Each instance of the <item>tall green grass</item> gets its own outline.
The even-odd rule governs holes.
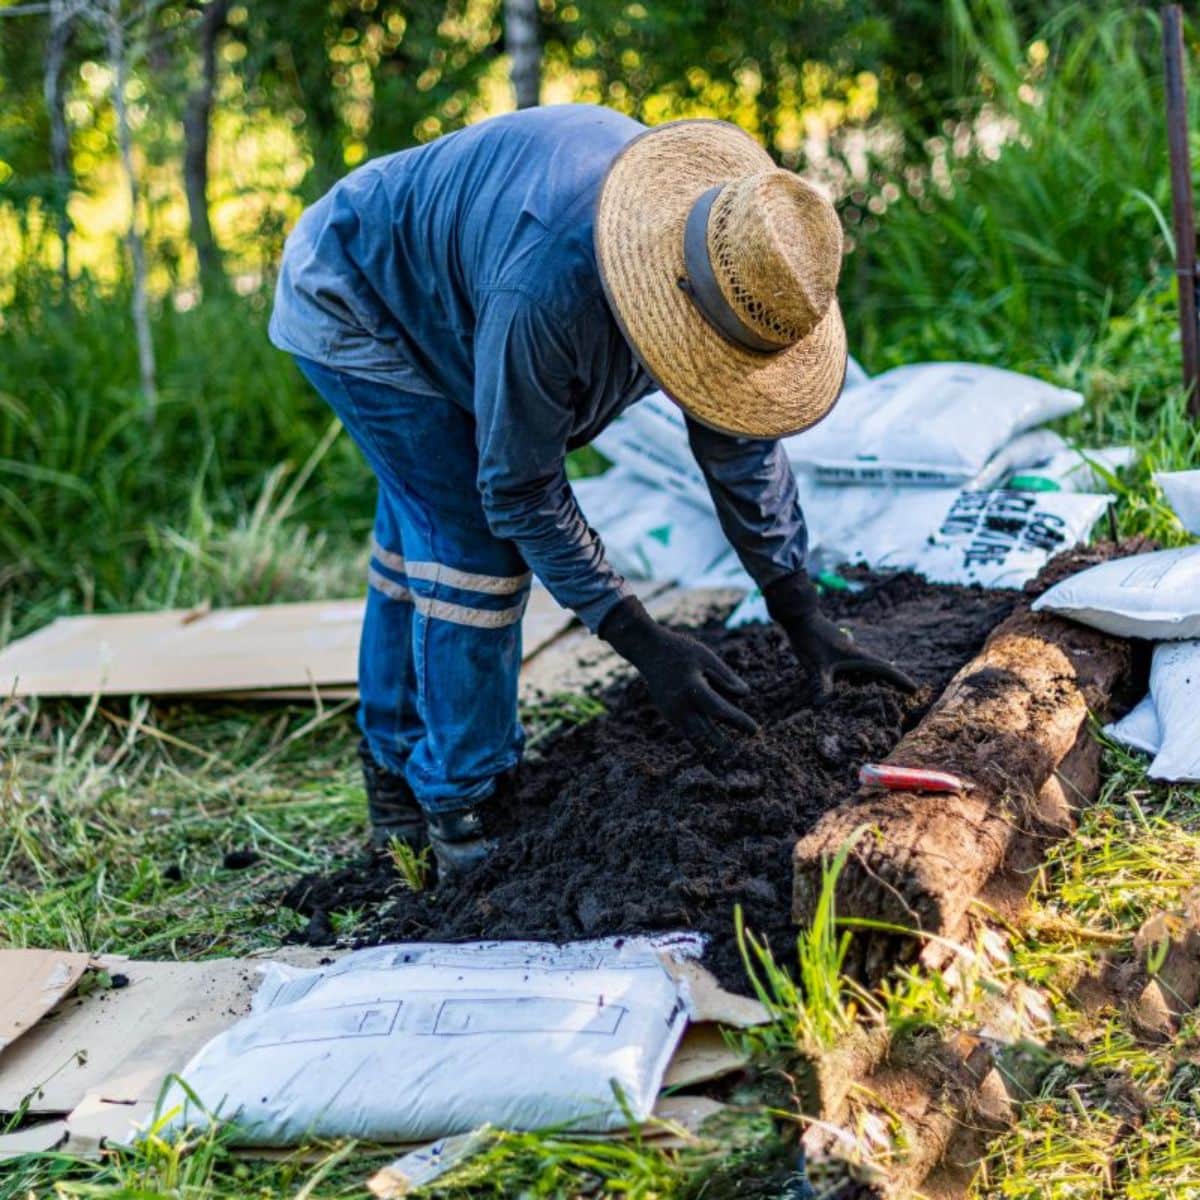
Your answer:
[[[1170,209],[1157,15],[1140,5],[1073,3],[1045,7],[1049,18],[1032,44],[1019,40],[1009,0],[947,0],[947,10],[988,100],[982,120],[970,126],[947,119],[942,136],[930,143],[930,169],[903,180],[885,179],[880,198],[893,197],[874,230],[859,238],[861,260],[850,263],[854,294],[846,306],[854,343],[875,369],[910,361],[951,356],[1045,371],[1075,362],[1111,315],[1126,312],[1146,286],[1170,265],[1165,213]],[[1200,93],[1192,88],[1192,120],[1195,127]]]
[[[326,438],[332,416],[286,356],[269,345],[265,333],[266,296],[216,298],[187,313],[164,306],[154,322],[161,376],[161,397],[150,411],[139,392],[132,334],[124,295],[103,295],[82,280],[69,307],[55,302],[47,285],[29,273],[0,325],[0,589],[12,629],[19,633],[60,612],[211,600],[268,599],[262,578],[296,569],[312,577],[314,550],[298,527],[318,527],[337,545],[361,534],[373,510],[373,487],[356,451],[344,435],[325,445],[303,490],[289,493],[288,482]],[[246,563],[257,535],[257,552],[283,561]]]

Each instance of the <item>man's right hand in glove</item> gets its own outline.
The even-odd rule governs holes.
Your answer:
[[[730,728],[749,734],[757,732],[757,723],[729,699],[749,695],[749,686],[710,649],[689,636],[669,630],[653,620],[636,597],[625,597],[603,618],[598,634],[638,670],[645,680],[657,709],[700,752],[728,753],[732,747],[727,734]]]

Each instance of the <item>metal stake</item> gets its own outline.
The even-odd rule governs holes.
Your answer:
[[[1167,4],[1161,10],[1167,110],[1167,128],[1170,157],[1174,226],[1176,244],[1179,316],[1180,320],[1184,384],[1189,394],[1189,410],[1193,416],[1200,417],[1200,329],[1197,314],[1196,238],[1188,131],[1184,61],[1183,17],[1181,4]]]

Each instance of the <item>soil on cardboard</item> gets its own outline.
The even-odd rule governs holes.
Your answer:
[[[717,619],[697,632],[747,681],[753,693],[744,706],[761,725],[757,736],[740,741],[730,760],[708,762],[666,726],[637,678],[615,685],[601,695],[607,714],[549,740],[538,760],[524,764],[514,797],[486,817],[498,844],[490,860],[466,878],[412,894],[385,857],[366,859],[327,875],[305,876],[288,891],[283,903],[310,917],[309,940],[320,945],[332,939],[329,914],[353,909],[366,916],[355,926],[358,944],[410,940],[520,939],[560,941],[611,935],[689,929],[709,935],[708,964],[727,986],[745,989],[734,932],[734,906],[741,905],[746,925],[785,962],[795,933],[790,920],[792,846],[826,810],[855,793],[859,765],[883,758],[928,709],[954,673],[978,651],[989,632],[1017,604],[1017,593],[933,585],[912,574],[870,581],[862,591],[830,593],[823,605],[864,647],[897,663],[922,685],[910,698],[881,683],[841,681],[831,701],[819,707],[782,634],[772,625],[726,630]]]

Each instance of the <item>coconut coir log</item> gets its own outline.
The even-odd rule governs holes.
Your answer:
[[[814,915],[827,862],[849,841],[854,845],[836,886],[838,916],[869,919],[948,938],[960,930],[969,906],[993,878],[1031,858],[1042,859],[1047,844],[1062,837],[1072,825],[1071,810],[1084,798],[1073,794],[1079,778],[1095,779],[1083,748],[1072,756],[1090,711],[1103,715],[1115,687],[1130,668],[1129,643],[1046,614],[1035,614],[1022,607],[995,630],[980,653],[956,675],[932,710],[889,754],[887,762],[954,772],[972,787],[960,795],[936,795],[863,789],[848,803],[828,811],[794,848],[793,916],[798,923],[808,923]],[[1056,779],[1059,766],[1072,768]]]
[[[1011,1122],[1011,1104],[990,1049],[964,1034],[943,1038],[931,1029],[913,1031],[891,1046],[886,1060],[858,1082],[853,1094],[838,1108],[837,1122],[812,1124],[802,1139],[812,1168],[811,1177],[821,1194],[840,1194],[850,1180],[870,1184],[869,1194],[885,1200],[913,1195],[919,1187],[923,1193],[931,1177],[940,1176],[938,1191],[943,1195],[961,1194],[974,1172],[973,1167],[986,1151],[987,1142]],[[855,1140],[852,1130],[858,1130],[858,1153],[847,1158],[847,1136]]]

